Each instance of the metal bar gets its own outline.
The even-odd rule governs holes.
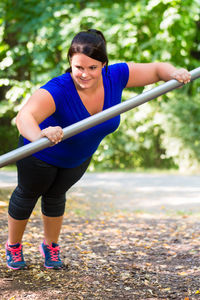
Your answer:
[[[63,129],[64,134],[63,139],[64,140],[77,134],[99,124],[108,120],[118,115],[136,107],[155,98],[164,94],[185,84],[180,83],[176,80],[171,80],[152,89],[134,97],[127,100],[121,103],[87,118],[81,121],[67,127]],[[48,139],[44,137],[27,145],[21,147],[0,156],[0,168],[30,155],[48,147],[53,145]],[[190,72],[192,81],[200,77],[200,67],[195,69]]]

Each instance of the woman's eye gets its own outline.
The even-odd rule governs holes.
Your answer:
[[[92,70],[94,70],[98,67],[94,66],[91,66],[90,69]]]

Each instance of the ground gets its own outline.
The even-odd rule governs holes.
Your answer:
[[[28,266],[27,270],[15,271],[6,268],[4,244],[7,238],[7,200],[13,188],[2,188],[0,192],[1,209],[0,214],[0,226],[1,230],[0,237],[0,300],[17,300],[22,299],[39,300],[77,300],[82,299],[87,300],[128,299],[170,299],[183,300],[200,299],[200,263],[199,258],[200,238],[199,234],[200,218],[198,214],[177,213],[171,214],[162,212],[156,214],[128,209],[121,210],[112,206],[110,202],[96,203],[95,207],[74,193],[68,200],[60,242],[62,250],[61,256],[66,266],[61,270],[46,270],[43,266],[43,260],[38,250],[39,245],[42,240],[43,236],[39,205],[35,209],[27,228],[24,238],[24,255]]]

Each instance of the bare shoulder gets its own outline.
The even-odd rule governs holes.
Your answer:
[[[32,95],[29,100],[29,101],[32,100],[38,100],[36,101],[44,100],[42,101],[46,100],[51,102],[51,101],[55,102],[54,101],[52,96],[46,89],[40,88],[36,90]]]
[[[22,114],[27,113],[25,114],[30,114],[32,115],[39,121],[43,120],[55,112],[56,108],[54,100],[52,96],[47,90],[43,89],[39,89],[35,91],[28,100],[19,113]]]
[[[31,95],[31,96],[28,100],[25,106],[29,107],[34,106],[32,107],[36,106],[43,107],[49,105],[55,108],[55,104],[54,100],[52,96],[47,90],[41,88],[37,90]]]
[[[153,83],[159,80],[156,72],[156,63],[137,63],[129,62],[131,63],[127,63],[127,64],[129,68],[129,79],[126,87],[130,87],[143,86]]]

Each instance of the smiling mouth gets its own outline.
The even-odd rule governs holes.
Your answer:
[[[81,79],[79,80],[86,82],[90,81],[90,79],[79,78]]]

